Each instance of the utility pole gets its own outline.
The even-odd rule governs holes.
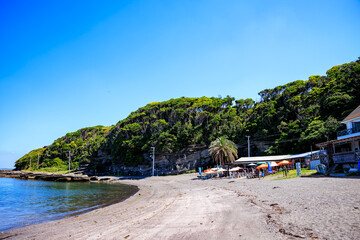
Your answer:
[[[31,171],[31,156],[30,156],[29,168]]]
[[[69,174],[70,172],[70,164],[71,160],[70,151],[69,152]]]
[[[38,154],[37,165],[37,169],[39,169],[39,151]]]
[[[309,165],[309,169],[311,169],[311,162],[313,159],[313,155],[312,144],[310,148],[311,152]],[[320,156],[320,153],[319,154]],[[319,158],[320,160],[320,157]]]
[[[248,157],[250,157],[250,136],[246,136],[248,139]]]
[[[152,153],[153,154],[152,159],[153,159],[152,166],[152,176],[154,176],[154,167],[155,153],[155,147],[151,147]]]

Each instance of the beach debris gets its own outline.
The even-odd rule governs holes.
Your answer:
[[[309,238],[310,236],[312,240],[314,240],[320,238],[312,233],[307,234],[309,235]]]
[[[302,236],[288,232],[285,231],[285,229],[281,228],[279,230],[280,233],[288,235],[293,237],[300,238],[304,238],[306,237]]]
[[[278,205],[279,204],[275,203],[269,205],[276,211],[282,211],[282,210]]]
[[[126,239],[130,237],[130,235],[128,235],[123,238]]]
[[[238,195],[238,197],[244,197],[253,198],[257,198],[257,196],[255,195],[250,195],[242,193],[237,193]]]
[[[275,186],[274,185],[273,189],[279,188],[281,187]]]
[[[233,183],[235,181],[230,181],[227,183]]]

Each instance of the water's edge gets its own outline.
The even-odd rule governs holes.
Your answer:
[[[61,216],[56,216],[55,212],[50,219],[42,219],[36,222],[29,222],[29,224],[15,226],[0,232],[3,233],[14,230],[15,229],[19,229],[34,225],[40,224],[48,222],[55,221],[69,217],[73,217],[79,215],[80,215],[102,208],[115,204],[122,202],[134,195],[139,191],[139,187],[135,185],[128,184],[124,184],[119,182],[118,178],[112,177],[110,181],[109,179],[94,181],[86,181],[82,180],[78,181],[77,180],[68,182],[85,182],[82,184],[100,184],[126,186],[126,192],[123,196],[119,196],[115,198],[102,203],[96,204],[98,205],[88,207],[85,209],[80,209],[75,212],[69,212],[65,213]],[[33,178],[20,178],[17,176],[10,176],[8,175],[4,177],[1,173],[0,178],[11,178],[24,180],[28,181],[43,182],[60,182],[58,181],[40,180],[36,180]],[[50,174],[53,175],[55,174]]]
[[[129,184],[125,184],[117,182],[104,182],[98,184],[107,184],[120,185],[124,185],[128,187],[131,187],[131,193],[130,193],[124,197],[119,199],[115,199],[112,201],[107,202],[91,208],[90,209],[80,210],[79,212],[75,213],[71,213],[64,217],[63,217],[56,220],[67,218],[65,217],[71,216],[75,216],[87,213],[97,209],[103,208],[108,206],[122,202],[135,195],[139,190],[138,186]]]

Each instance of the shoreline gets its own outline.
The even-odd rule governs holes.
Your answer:
[[[87,209],[81,210],[75,213],[68,214],[65,216],[55,220],[52,221],[54,221],[76,216],[88,213],[95,210],[105,208],[112,205],[117,204],[118,204],[125,201],[129,198],[136,194],[139,190],[138,186],[131,184],[127,184],[121,183],[115,180],[116,181],[111,181],[105,182],[107,181],[99,182],[98,184],[108,184],[121,185],[125,185],[131,188],[133,191],[126,196],[120,199],[115,199],[111,201],[92,207]],[[96,184],[95,182],[89,182],[92,183]]]
[[[278,181],[251,179],[220,179],[198,180],[195,173],[185,175],[119,180],[120,183],[131,184],[139,187],[139,191],[124,201],[80,215],[63,219],[9,231],[0,234],[0,239],[50,239],[83,239],[234,239],[360,239],[360,202],[359,179],[329,178],[298,178]]]
[[[33,221],[26,223],[25,222],[7,229],[0,231],[0,234],[5,232],[23,228],[33,225],[43,224],[48,222],[60,220],[71,217],[84,214],[98,209],[104,208],[108,206],[122,202],[129,198],[138,192],[139,188],[135,185],[131,184],[125,184],[118,181],[114,181],[115,178],[111,177],[106,177],[100,178],[96,181],[88,181],[82,180],[83,178],[77,176],[77,179],[81,180],[69,181],[58,181],[29,178],[27,178],[28,176],[32,176],[35,174],[33,172],[26,172],[26,177],[22,173],[22,177],[17,177],[20,175],[16,172],[5,175],[0,174],[0,178],[11,178],[20,180],[25,181],[41,181],[59,183],[65,182],[75,184],[97,184],[118,185],[119,187],[124,189],[121,194],[115,198],[101,202],[95,205],[90,205],[86,207],[71,211],[65,212],[60,216],[54,215],[47,218],[43,218]],[[56,177],[63,178],[63,174],[54,174],[40,173],[36,172],[35,175],[40,175],[51,176],[50,179],[54,179],[53,175],[56,175]],[[86,175],[85,178],[89,178]]]

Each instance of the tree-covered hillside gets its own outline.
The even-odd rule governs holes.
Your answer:
[[[256,145],[252,145],[252,154],[280,154],[297,153],[308,151],[311,145],[329,139],[335,138],[337,129],[341,128],[340,121],[355,108],[360,104],[360,60],[334,67],[328,70],[326,76],[310,76],[308,80],[299,80],[271,89],[265,89],[259,93],[261,99],[258,103],[251,99],[235,99],[229,96],[222,98],[209,97],[171,99],[167,101],[150,103],[134,112],[111,128],[100,126],[82,129],[58,139],[39,154],[41,166],[50,166],[56,164],[66,164],[69,150],[75,165],[81,162],[94,162],[98,165],[111,165],[136,166],[140,164],[147,164],[147,156],[151,146],[155,146],[157,151],[161,153],[177,153],[192,145],[208,147],[210,142],[221,136],[226,136],[241,147],[246,141],[245,135],[250,135],[253,142],[263,142],[267,147],[264,153]],[[22,169],[29,168],[30,158],[29,154],[16,161],[16,169]],[[36,163],[32,162],[32,168],[36,169]]]
[[[31,169],[38,169],[37,165],[37,161],[39,157],[39,168],[55,167],[59,169],[66,169],[68,164],[69,152],[70,152],[72,160],[72,168],[77,168],[81,162],[90,162],[97,154],[99,149],[102,145],[110,127],[96,126],[81,129],[75,132],[69,133],[53,142],[50,146],[34,150],[17,160],[15,164],[16,169],[29,169],[30,159],[32,157],[31,165]]]

